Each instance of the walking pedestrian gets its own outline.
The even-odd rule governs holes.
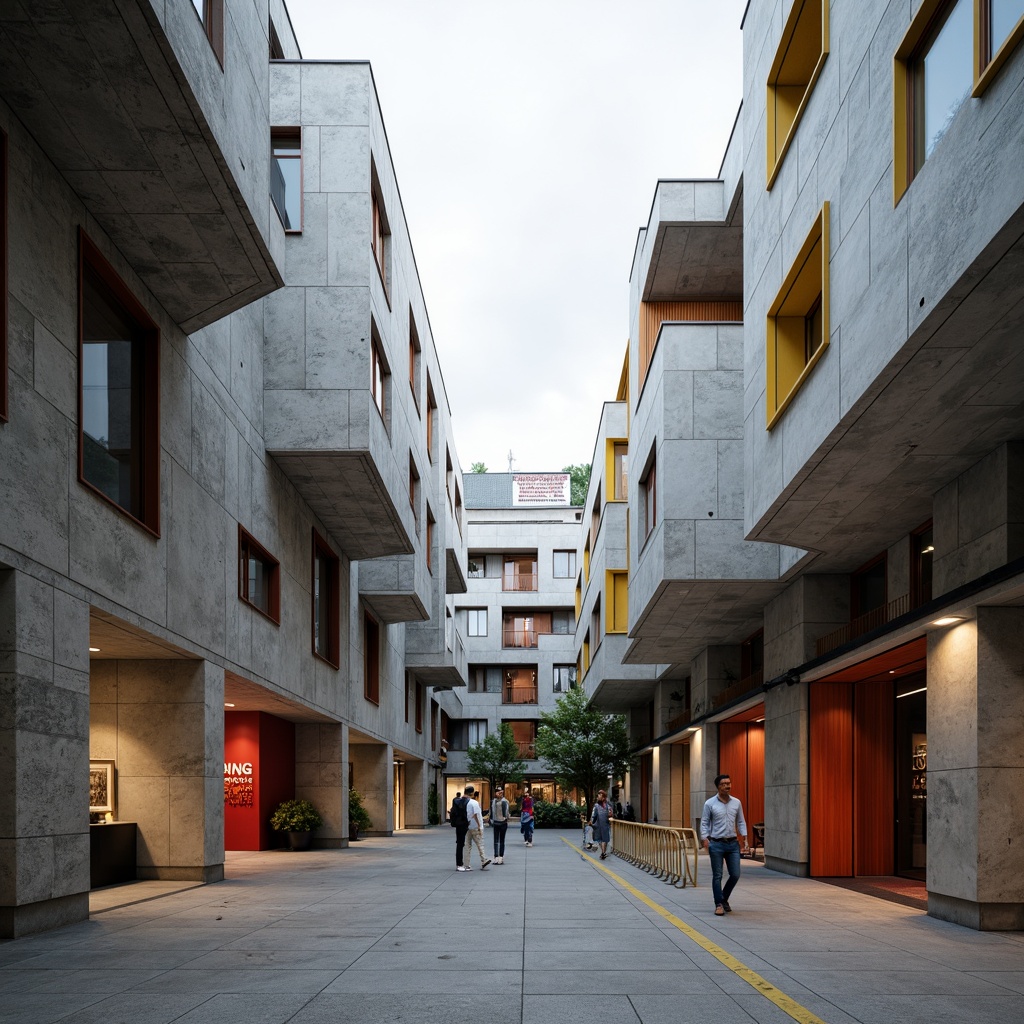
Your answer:
[[[747,851],[747,828],[740,800],[731,796],[731,780],[729,774],[720,774],[714,779],[718,794],[705,801],[700,824],[701,841],[708,852],[712,869],[712,885],[716,917],[731,912],[729,898],[739,879],[741,871],[741,839],[743,852]],[[723,862],[727,869],[729,877],[723,890],[722,884]]]
[[[534,826],[534,802],[529,790],[527,790],[522,797],[521,806],[520,823],[521,833],[524,839],[524,845],[531,848],[533,844]]]
[[[481,807],[475,796],[475,787],[471,784],[466,786],[465,792],[468,799],[466,809],[468,824],[465,847],[465,864],[466,870],[471,870],[472,849],[475,844],[479,854],[481,870],[485,869],[492,861],[485,856],[483,840],[483,821]]]
[[[457,791],[449,812],[450,825],[456,829],[456,870],[462,872],[469,870],[464,864],[464,850],[469,822],[466,808],[468,801],[461,793]]]
[[[600,845],[601,852],[600,859],[607,859],[607,847],[611,839],[610,823],[614,818],[614,814],[608,801],[606,791],[602,789],[598,791],[597,800],[592,810],[590,819],[593,830],[594,841]]]
[[[502,865],[504,861],[504,850],[510,809],[502,787],[498,787],[492,800],[490,811],[490,821],[493,832],[493,862],[497,865]]]

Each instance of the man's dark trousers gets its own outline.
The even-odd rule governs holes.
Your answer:
[[[456,825],[455,831],[456,833],[456,866],[461,867],[464,863],[463,857],[464,853],[465,842],[468,830],[468,822],[464,825]]]

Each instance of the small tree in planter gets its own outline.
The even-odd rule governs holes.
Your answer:
[[[289,847],[293,850],[307,849],[310,845],[312,831],[322,826],[323,822],[319,813],[310,801],[303,799],[291,799],[281,803],[270,818],[270,825],[276,831],[286,831],[289,835]]]
[[[354,841],[358,840],[360,831],[365,831],[374,826],[367,810],[363,807],[361,795],[352,788],[349,793],[349,824],[350,840]]]

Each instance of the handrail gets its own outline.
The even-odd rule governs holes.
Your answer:
[[[696,832],[690,828],[676,828],[614,819],[612,823],[613,835],[612,852],[618,856],[679,888],[685,888],[687,884],[697,887],[697,858],[699,847]]]

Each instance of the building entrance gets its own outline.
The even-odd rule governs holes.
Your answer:
[[[897,688],[895,721],[896,731],[896,873],[902,876],[925,879],[927,843],[927,750],[925,677],[920,676]]]

